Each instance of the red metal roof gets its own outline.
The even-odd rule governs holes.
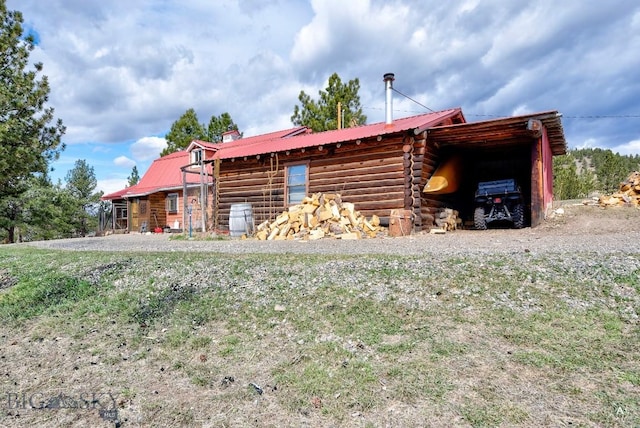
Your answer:
[[[243,146],[248,144],[270,140],[284,138],[306,133],[311,132],[307,127],[297,127],[249,137],[245,137],[232,141],[224,143],[215,143],[198,140],[193,140],[187,148],[188,152],[196,145],[206,149],[215,151],[221,148],[226,148],[235,147],[239,145]]]
[[[356,140],[402,132],[414,129],[422,130],[441,124],[444,120],[460,115],[464,121],[460,107],[441,111],[394,120],[392,124],[388,125],[383,122],[351,128],[314,133],[305,127],[297,127],[244,138],[225,143],[213,143],[195,140],[188,147],[192,149],[195,144],[215,152],[212,158],[227,159],[290,150]],[[139,182],[134,186],[103,196],[102,200],[109,200],[133,197],[144,196],[160,191],[182,189],[182,173],[181,168],[189,164],[190,160],[188,151],[184,150],[167,155],[155,160]],[[200,177],[196,174],[186,174],[188,184],[198,184]]]
[[[189,153],[185,151],[179,151],[159,158],[155,160],[141,179],[138,184],[104,196],[101,198],[104,200],[110,200],[144,196],[160,191],[171,190],[179,190],[183,188],[182,179],[182,173],[181,168],[189,163]],[[187,174],[186,179],[188,184],[199,184],[201,178],[196,174]]]
[[[110,200],[144,196],[161,191],[183,189],[181,168],[191,163],[188,150],[184,150],[167,155],[155,160],[144,175],[138,184],[103,196],[101,200]],[[189,150],[195,145],[214,151],[222,147],[227,148],[272,140],[302,134],[310,131],[305,127],[296,127],[241,139],[226,143],[212,143],[198,140],[194,140],[189,146]],[[200,178],[198,174],[186,174],[187,183],[192,185],[200,183]]]
[[[226,143],[218,143],[216,146],[218,150],[223,149],[228,149],[240,146],[242,147],[256,143],[263,143],[267,141],[289,138],[299,135],[311,132],[307,127],[296,127],[264,134],[249,137],[245,137]]]
[[[290,150],[361,139],[406,131],[412,129],[434,126],[451,117],[461,114],[461,109],[457,108],[394,120],[392,124],[388,125],[383,122],[351,128],[314,133],[302,133],[302,135],[271,137],[271,133],[249,138],[243,138],[230,143],[220,144],[213,158],[225,159],[248,156]]]
[[[101,199],[103,200],[107,200],[122,199],[123,195],[127,192],[126,191],[136,186],[132,186],[132,187],[127,188],[108,194],[102,196]]]

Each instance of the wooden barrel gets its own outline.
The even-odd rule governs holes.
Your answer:
[[[406,236],[410,236],[412,229],[412,211],[403,209],[395,209],[391,211],[389,221],[389,236],[395,237]]]
[[[232,204],[231,206],[229,220],[229,232],[231,237],[241,237],[243,234],[250,235],[253,231],[254,224],[252,207],[250,203],[242,203],[238,204]]]

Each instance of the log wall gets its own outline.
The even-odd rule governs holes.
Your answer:
[[[405,208],[407,199],[406,187],[412,183],[405,178],[406,153],[402,151],[405,143],[400,135],[396,137],[379,141],[375,138],[364,140],[359,144],[352,142],[331,145],[320,148],[316,147],[293,150],[288,153],[248,157],[247,159],[223,160],[221,165],[217,196],[217,213],[218,223],[221,228],[228,227],[231,205],[238,203],[252,203],[255,223],[272,219],[285,208],[284,181],[284,169],[286,164],[309,161],[308,193],[340,193],[343,200],[353,203],[361,214],[367,216],[377,215],[384,219],[389,217],[390,210]]]
[[[229,160],[222,160],[217,186],[215,221],[217,228],[223,230],[228,230],[230,209],[233,204],[246,203],[251,203],[255,222],[259,223],[269,219],[281,211],[284,204],[284,166],[274,157],[272,165],[270,156],[266,163],[254,157],[247,160],[237,159],[233,161]]]
[[[427,155],[426,134],[423,133],[415,137],[412,137],[408,142],[411,146],[411,155],[413,160],[410,171],[408,171],[411,175],[411,205],[410,209],[413,211],[414,221],[414,230],[419,231],[423,229],[425,222],[422,212],[423,200],[422,193],[426,180],[423,176],[423,170],[425,163],[425,158]],[[427,225],[429,223],[427,218]]]
[[[396,138],[379,142],[375,140],[367,141],[360,144],[350,143],[334,149],[332,153],[320,159],[310,161],[309,190],[311,194],[319,192],[328,193],[340,193],[344,201],[354,203],[357,210],[367,217],[374,215],[385,218],[389,216],[390,210],[403,208],[405,196],[404,191],[405,182],[404,173],[403,142],[401,138]]]
[[[422,154],[421,159],[419,193],[420,204],[419,208],[420,226],[421,230],[428,230],[434,225],[435,217],[435,213],[441,208],[447,206],[439,195],[429,195],[422,192],[427,182],[434,172],[441,159],[438,148],[430,141],[426,137],[426,133],[421,134],[423,135],[416,137],[416,145]]]

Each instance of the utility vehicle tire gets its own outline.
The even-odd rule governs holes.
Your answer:
[[[514,206],[512,215],[514,227],[517,229],[520,229],[524,227],[524,207],[522,203],[518,203],[518,204]]]
[[[484,207],[476,207],[474,213],[474,225],[475,229],[480,230],[485,230],[487,229],[487,225],[485,217],[485,211]]]

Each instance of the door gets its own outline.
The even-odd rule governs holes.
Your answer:
[[[131,208],[130,211],[130,231],[138,230],[139,228],[139,200],[140,199],[136,198],[130,201]]]

